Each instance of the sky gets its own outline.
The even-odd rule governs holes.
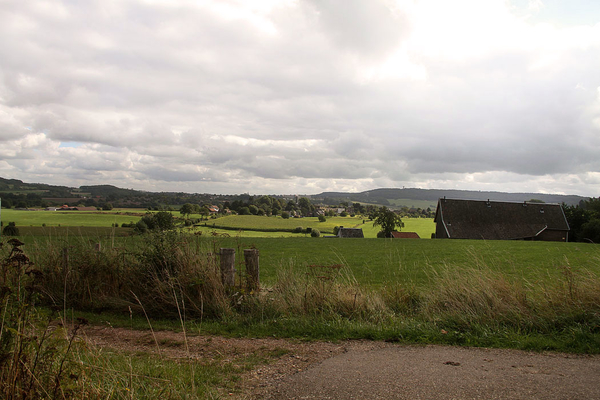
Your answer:
[[[316,194],[325,191],[358,192],[378,188],[406,187],[567,194],[600,197],[600,3],[596,0],[127,0],[0,0],[0,177],[65,186],[108,184],[137,190],[229,194]]]

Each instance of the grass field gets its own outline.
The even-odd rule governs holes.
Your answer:
[[[25,226],[41,226],[44,224],[48,226],[90,227],[109,227],[115,223],[120,225],[124,223],[136,222],[140,220],[140,215],[145,212],[140,210],[132,211],[99,211],[95,212],[81,211],[28,211],[8,209],[2,209],[1,217],[5,225],[9,222],[15,222],[18,227]]]
[[[131,228],[114,228],[109,225],[139,220],[139,215],[75,212],[63,213],[3,210],[4,223],[14,220],[20,228],[23,253],[12,251],[6,243],[0,250],[5,268],[3,284],[16,286],[6,291],[2,304],[3,332],[18,332],[16,343],[21,358],[15,363],[28,371],[44,356],[39,365],[50,366],[47,374],[55,374],[53,366],[63,362],[71,346],[64,338],[44,344],[30,319],[25,323],[22,316],[37,315],[39,325],[52,323],[45,315],[17,311],[40,303],[22,300],[17,294],[37,292],[72,320],[81,315],[94,325],[129,328],[179,330],[184,328],[191,334],[212,334],[241,337],[285,337],[303,340],[330,340],[363,339],[408,343],[517,348],[526,350],[600,353],[600,246],[586,243],[463,240],[377,239],[373,223],[357,218],[331,218],[323,224],[315,218],[289,219],[246,216],[210,220],[207,225],[226,221],[228,229],[220,230],[205,226],[181,229],[199,232],[203,235],[185,235],[174,232],[130,236]],[[230,389],[243,369],[251,369],[255,359],[246,357],[233,369],[231,359],[211,359],[205,364],[168,361],[140,352],[132,355],[80,353],[84,363],[71,363],[63,376],[86,376],[93,380],[93,390],[108,398],[150,398],[216,398],[219,390]],[[314,238],[288,232],[251,230],[287,229],[313,227],[323,231],[337,225],[363,228],[366,239]],[[242,278],[245,270],[243,249],[258,248],[262,291],[247,289]],[[223,286],[219,269],[220,248],[235,248],[238,277],[235,287]],[[406,219],[404,231],[414,231],[428,239],[434,227],[431,219]],[[48,380],[53,388],[61,373]],[[32,278],[36,285],[22,286]],[[171,397],[165,397],[166,383]],[[6,381],[20,382],[10,376]]]
[[[242,236],[246,236],[246,233],[253,230],[262,231],[290,230],[297,227],[317,229],[324,235],[331,235],[335,226],[343,226],[349,228],[361,228],[366,238],[375,238],[381,227],[374,227],[373,222],[363,218],[357,217],[328,217],[325,222],[319,222],[317,217],[296,218],[284,219],[280,217],[264,217],[248,215],[244,216],[240,215],[223,217],[208,221],[206,224],[209,227],[214,226],[229,229],[235,229],[243,231]],[[424,218],[403,218],[405,226],[401,231],[412,232],[417,232],[421,238],[428,239],[435,230],[435,226],[432,219]]]
[[[221,217],[203,222],[193,229],[184,229],[184,231],[200,231],[208,235],[213,231],[233,236],[256,237],[303,237],[305,234],[294,234],[289,231],[299,227],[317,229],[324,235],[332,235],[335,226],[342,226],[350,228],[362,228],[366,238],[375,238],[380,228],[374,227],[372,221],[357,217],[328,217],[325,222],[321,222],[315,217],[284,219],[280,217],[268,217],[249,215],[237,215]],[[1,214],[3,223],[15,222],[18,227],[112,227],[114,223],[120,226],[124,223],[137,222],[146,211],[141,209],[137,210],[128,209],[92,212],[86,211],[28,211],[8,209],[3,209]],[[417,232],[421,238],[428,239],[435,230],[435,226],[432,219],[422,218],[404,218],[405,227],[401,230],[408,232]],[[34,229],[28,229],[30,235],[44,234],[44,230]],[[172,212],[175,217],[182,216],[177,212]],[[200,218],[200,215],[192,215],[191,218]],[[90,230],[81,230],[83,235]],[[54,234],[61,234],[58,230]]]
[[[220,238],[213,240],[204,239],[207,246],[238,248],[238,259],[242,257],[241,250],[254,247],[260,250],[261,276],[266,283],[274,283],[281,268],[305,268],[309,265],[345,264],[359,284],[378,287],[388,284],[409,283],[428,285],[434,277],[444,271],[472,267],[479,267],[499,272],[513,279],[529,282],[551,281],[561,277],[567,266],[574,271],[591,270],[600,275],[600,247],[591,244],[575,243],[457,240],[347,239],[281,238]]]

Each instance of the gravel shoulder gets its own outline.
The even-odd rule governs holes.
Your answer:
[[[127,352],[144,351],[171,358],[218,359],[226,363],[236,363],[251,355],[259,355],[269,362],[257,366],[244,374],[235,393],[222,393],[231,399],[428,399],[442,396],[448,399],[600,399],[600,356],[534,353],[513,350],[485,349],[441,346],[411,346],[370,341],[326,342],[307,342],[269,338],[255,339],[197,335],[184,337],[183,333],[164,331],[153,332],[104,327],[85,327],[85,339],[97,347]]]

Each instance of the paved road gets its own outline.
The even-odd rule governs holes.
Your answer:
[[[425,347],[390,345],[382,348],[352,351],[330,358],[307,370],[288,376],[271,388],[265,398],[273,400],[284,399],[446,399],[600,399],[600,356],[579,356],[559,354],[542,354],[517,351],[435,346]]]

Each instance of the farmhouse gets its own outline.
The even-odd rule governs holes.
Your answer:
[[[561,206],[557,204],[537,203],[526,202],[522,203],[449,199],[443,198],[438,200],[435,219],[436,227],[436,238],[502,240],[525,240],[568,241],[569,226]]]

